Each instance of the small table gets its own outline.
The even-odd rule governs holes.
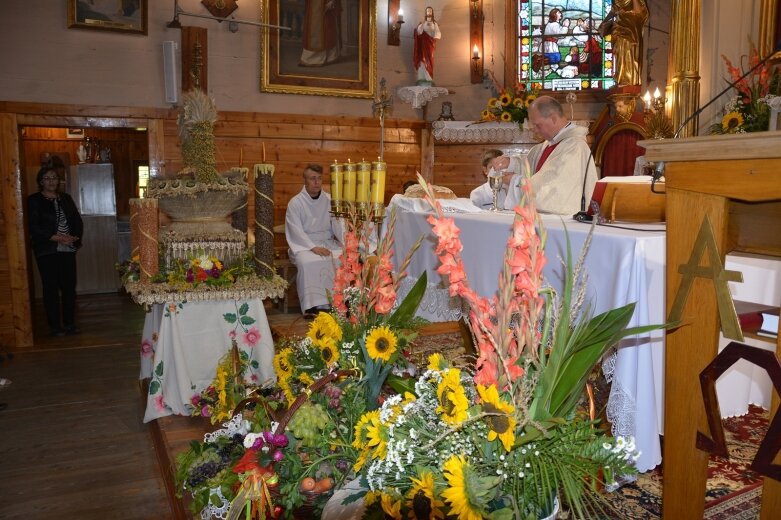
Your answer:
[[[140,379],[150,379],[144,423],[172,414],[192,415],[191,398],[212,383],[220,359],[236,344],[240,352],[248,356],[249,366],[244,378],[248,383],[257,384],[275,380],[272,364],[275,347],[261,298],[241,300],[211,300],[195,302],[171,302],[153,305],[145,320],[142,338]]]

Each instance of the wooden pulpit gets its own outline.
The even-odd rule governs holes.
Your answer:
[[[698,375],[717,355],[719,330],[721,325],[717,293],[720,289],[724,298],[727,280],[736,280],[740,275],[723,270],[725,255],[733,250],[781,257],[781,131],[710,136],[668,140],[649,140],[640,142],[649,161],[665,161],[667,236],[666,305],[668,318],[677,310],[682,325],[666,332],[662,518],[668,520],[703,518],[708,453],[696,448],[697,432],[709,432]],[[770,478],[764,478],[761,519],[777,518],[781,507],[781,482]],[[779,395],[773,393],[771,421],[779,406]],[[721,269],[715,266],[717,256],[721,261]],[[779,343],[776,339],[776,357],[779,351]]]

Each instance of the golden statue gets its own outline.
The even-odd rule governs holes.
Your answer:
[[[612,42],[614,77],[618,86],[641,85],[640,71],[643,54],[643,43],[642,38],[643,28],[649,16],[646,0],[613,0],[611,9],[598,29],[603,38],[610,33]]]

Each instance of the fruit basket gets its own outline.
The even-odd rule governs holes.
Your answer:
[[[265,508],[270,518],[292,518],[298,520],[319,518],[323,507],[333,493],[334,478],[327,474],[316,477],[316,471],[312,471],[312,476],[306,473],[298,480],[286,482],[285,478],[291,475],[276,475],[276,465],[273,463],[265,468],[269,503],[265,505],[263,497],[248,506],[246,501],[240,506],[244,509],[249,509],[251,517]],[[323,427],[329,416],[320,405],[311,403],[310,397],[328,388],[331,383],[359,375],[357,370],[347,369],[332,371],[305,388],[284,411],[273,410],[263,396],[255,395],[241,401],[234,410],[234,416],[245,412],[250,405],[261,408],[277,423],[270,438],[285,436],[287,431],[303,445],[310,441],[314,442],[319,434],[317,427]],[[296,449],[295,452],[301,457],[303,466],[311,462],[306,452]],[[302,500],[296,500],[296,506],[286,495],[292,488]],[[231,510],[236,506],[232,505]]]

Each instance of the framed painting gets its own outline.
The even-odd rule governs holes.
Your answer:
[[[85,137],[85,133],[84,128],[66,128],[66,139],[82,139]]]
[[[148,15],[147,0],[67,0],[68,12],[68,28],[83,28],[130,33],[137,33],[146,35],[148,31]]]
[[[282,28],[261,28],[261,69],[260,90],[266,92],[368,98],[374,97],[376,86],[376,0],[261,0],[261,15],[263,23]]]

